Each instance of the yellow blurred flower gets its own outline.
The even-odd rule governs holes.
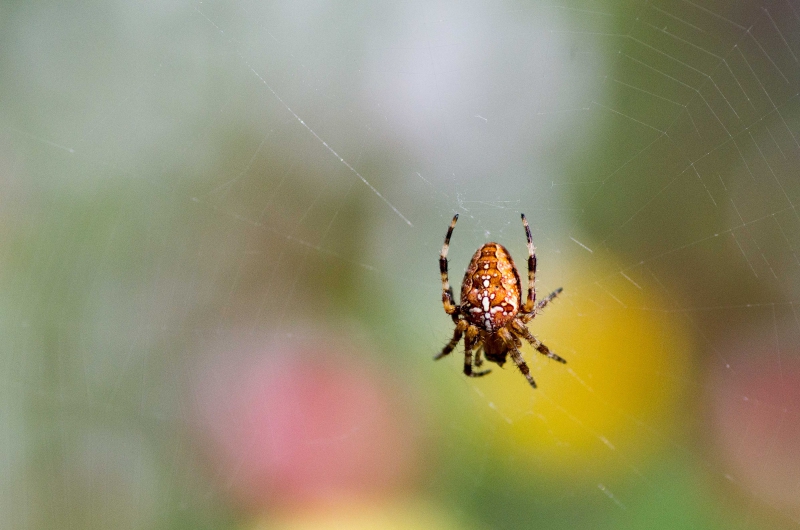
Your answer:
[[[545,358],[526,345],[522,351],[540,388],[532,390],[511,361],[503,369],[493,366],[493,373],[479,380],[470,380],[475,390],[473,403],[489,421],[488,443],[497,455],[512,459],[517,464],[564,479],[580,475],[608,476],[611,472],[630,473],[646,454],[674,435],[675,413],[689,374],[691,344],[679,312],[672,312],[664,288],[647,273],[626,277],[618,273],[602,278],[595,277],[595,270],[622,271],[613,263],[598,264],[595,258],[593,270],[572,270],[563,275],[564,294],[530,324],[531,331],[557,353],[569,361],[564,366]]]
[[[251,526],[246,527],[246,530],[416,530],[420,529],[433,530],[453,530],[462,529],[466,527],[442,510],[428,503],[419,501],[396,501],[390,503],[342,505],[331,509],[297,512],[259,521]]]

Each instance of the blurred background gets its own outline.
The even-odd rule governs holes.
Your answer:
[[[326,529],[330,528],[523,529],[780,529],[800,525],[800,245],[800,2],[703,0],[496,2],[244,2],[4,2],[0,10],[0,528],[29,529]],[[538,251],[540,297],[562,285],[565,291],[529,328],[569,363],[555,364],[526,346],[523,352],[540,387],[534,391],[510,364],[481,379],[464,378],[462,349],[434,363],[455,327],[442,308],[437,259],[449,221],[460,213],[449,254],[451,282],[458,287],[472,252],[487,240],[503,243],[524,268],[526,248],[519,212],[527,214]]]

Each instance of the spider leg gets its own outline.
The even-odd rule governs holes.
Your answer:
[[[473,364],[475,368],[482,366],[484,361],[483,356],[484,347],[482,343],[478,343],[476,347],[475,356]],[[491,372],[491,369],[487,369],[473,373],[473,377],[477,377],[485,375]]]
[[[528,251],[528,292],[527,299],[521,310],[523,313],[530,313],[534,311],[536,299],[535,287],[534,286],[537,263],[535,252],[535,248],[532,241],[532,237],[529,225],[524,214],[521,214],[521,218],[523,223],[526,234]]]
[[[536,384],[530,373],[529,367],[524,360],[521,353],[517,347],[514,338],[510,332],[504,328],[501,328],[498,333],[505,343],[508,348],[512,358],[519,369],[534,389],[537,388]]]
[[[464,331],[466,330],[468,326],[467,322],[463,320],[459,320],[455,329],[454,334],[450,341],[443,349],[439,354],[434,357],[434,360],[438,360],[447,355],[451,353],[457,345],[461,339]]]
[[[476,346],[474,362],[474,367],[479,367],[483,365],[483,353],[484,347],[482,343],[480,343]]]
[[[465,343],[465,351],[464,374],[470,377],[479,377],[487,374],[492,370],[485,370],[474,372],[472,371],[473,365],[473,355],[472,350],[475,344],[478,333],[478,329],[474,326],[469,326],[466,332]]]
[[[514,331],[523,337],[538,351],[544,355],[556,361],[566,364],[567,361],[553,352],[537,338],[530,333],[530,332],[521,321],[515,319],[511,324]]]
[[[541,310],[545,307],[563,291],[563,287],[560,287],[548,295],[545,299],[541,300],[537,305],[537,310]]]
[[[445,312],[453,317],[453,321],[457,321],[459,310],[455,303],[452,289],[449,283],[448,270],[448,262],[447,257],[450,239],[458,218],[458,213],[453,218],[448,229],[445,240],[440,253],[439,261],[442,285],[442,300]]]
[[[527,323],[531,320],[544,308],[562,292],[563,288],[559,287],[536,305],[536,309],[530,313],[520,313],[519,317],[523,323]]]

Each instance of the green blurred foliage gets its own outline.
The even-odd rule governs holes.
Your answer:
[[[749,528],[788,525],[781,514],[755,500],[721,480],[712,455],[666,447],[639,468],[605,485],[586,481],[570,486],[553,477],[534,475],[504,454],[486,451],[486,422],[473,418],[457,368],[429,361],[453,328],[439,307],[436,257],[451,209],[474,209],[463,220],[450,280],[457,287],[466,257],[486,237],[522,238],[517,224],[490,231],[480,218],[501,214],[518,222],[517,210],[535,203],[538,216],[555,217],[545,206],[570,210],[563,227],[534,225],[551,283],[573,254],[558,245],[575,231],[598,243],[593,252],[620,259],[631,276],[650,272],[661,281],[672,308],[791,301],[795,256],[796,157],[775,163],[749,181],[754,152],[740,156],[715,123],[719,121],[739,138],[762,138],[779,117],[796,129],[797,66],[783,87],[756,56],[751,42],[743,53],[759,67],[758,78],[776,86],[782,115],[764,107],[764,98],[729,101],[742,114],[736,120],[704,72],[715,72],[742,34],[687,5],[658,3],[683,21],[704,27],[701,45],[711,57],[657,31],[663,17],[646,2],[568,4],[574,60],[590,53],[607,62],[589,110],[615,109],[582,118],[584,127],[557,144],[559,196],[501,175],[468,182],[461,159],[437,162],[454,171],[439,180],[404,180],[430,162],[392,132],[372,129],[386,106],[405,102],[377,100],[357,82],[371,55],[396,48],[382,33],[403,10],[386,4],[354,7],[235,4],[90,4],[14,3],[0,7],[0,72],[0,180],[0,272],[2,327],[0,429],[7,434],[0,497],[0,523],[22,528],[222,528],[246,525],[249,515],[231,505],[196,443],[186,403],[191,369],[207,343],[232,329],[253,335],[307,330],[342,335],[372,344],[373,359],[404,388],[402,397],[420,410],[421,477],[416,492],[487,528],[729,528],[747,514]],[[706,339],[748,321],[751,315],[709,311],[688,317]],[[734,20],[759,20],[753,34],[765,36],[759,5],[711,2],[708,10]],[[457,115],[452,122],[426,134],[447,158]],[[690,430],[704,428],[693,405],[686,406],[688,427],[674,445],[695,449]],[[360,180],[363,176],[416,222],[410,229]],[[537,173],[540,154],[523,139],[507,138]],[[410,34],[437,20],[437,12],[419,4]],[[719,81],[726,95],[740,82],[753,95],[759,84],[743,76]],[[600,26],[608,39],[586,35],[598,21],[592,10],[609,16]],[[751,226],[754,219],[772,215],[781,230]],[[322,142],[327,140],[360,175],[341,164]],[[620,271],[616,266],[597,270],[597,282]],[[675,64],[676,57],[691,57],[692,73]],[[765,258],[749,268],[740,255],[744,253]],[[529,4],[510,5],[525,23]],[[731,55],[730,68],[740,74],[746,63]],[[485,12],[463,7],[463,15],[481,19]],[[765,42],[771,52],[782,48],[775,38]],[[313,133],[298,122],[313,116]],[[563,199],[566,206],[546,203],[541,197]],[[776,140],[777,149],[790,143],[785,134]],[[508,98],[498,85],[493,99]]]

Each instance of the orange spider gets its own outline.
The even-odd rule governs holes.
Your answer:
[[[455,305],[452,289],[449,284],[447,255],[451,236],[458,218],[456,213],[449,227],[439,258],[443,292],[442,297],[445,312],[451,316],[456,325],[453,337],[445,348],[434,358],[437,360],[451,353],[465,334],[465,351],[464,374],[471,377],[484,376],[492,370],[472,371],[483,364],[482,351],[488,360],[502,366],[509,354],[532,387],[536,389],[536,384],[519,349],[522,344],[521,338],[527,340],[536,350],[550,358],[562,363],[567,363],[529,332],[526,326],[537,314],[564,289],[558,288],[537,304],[534,284],[537,262],[530,229],[525,214],[520,214],[526,232],[528,251],[528,294],[526,303],[521,306],[520,276],[509,252],[502,245],[492,242],[484,244],[474,254],[466,271],[461,290],[461,305]],[[477,350],[473,362],[473,349]]]

